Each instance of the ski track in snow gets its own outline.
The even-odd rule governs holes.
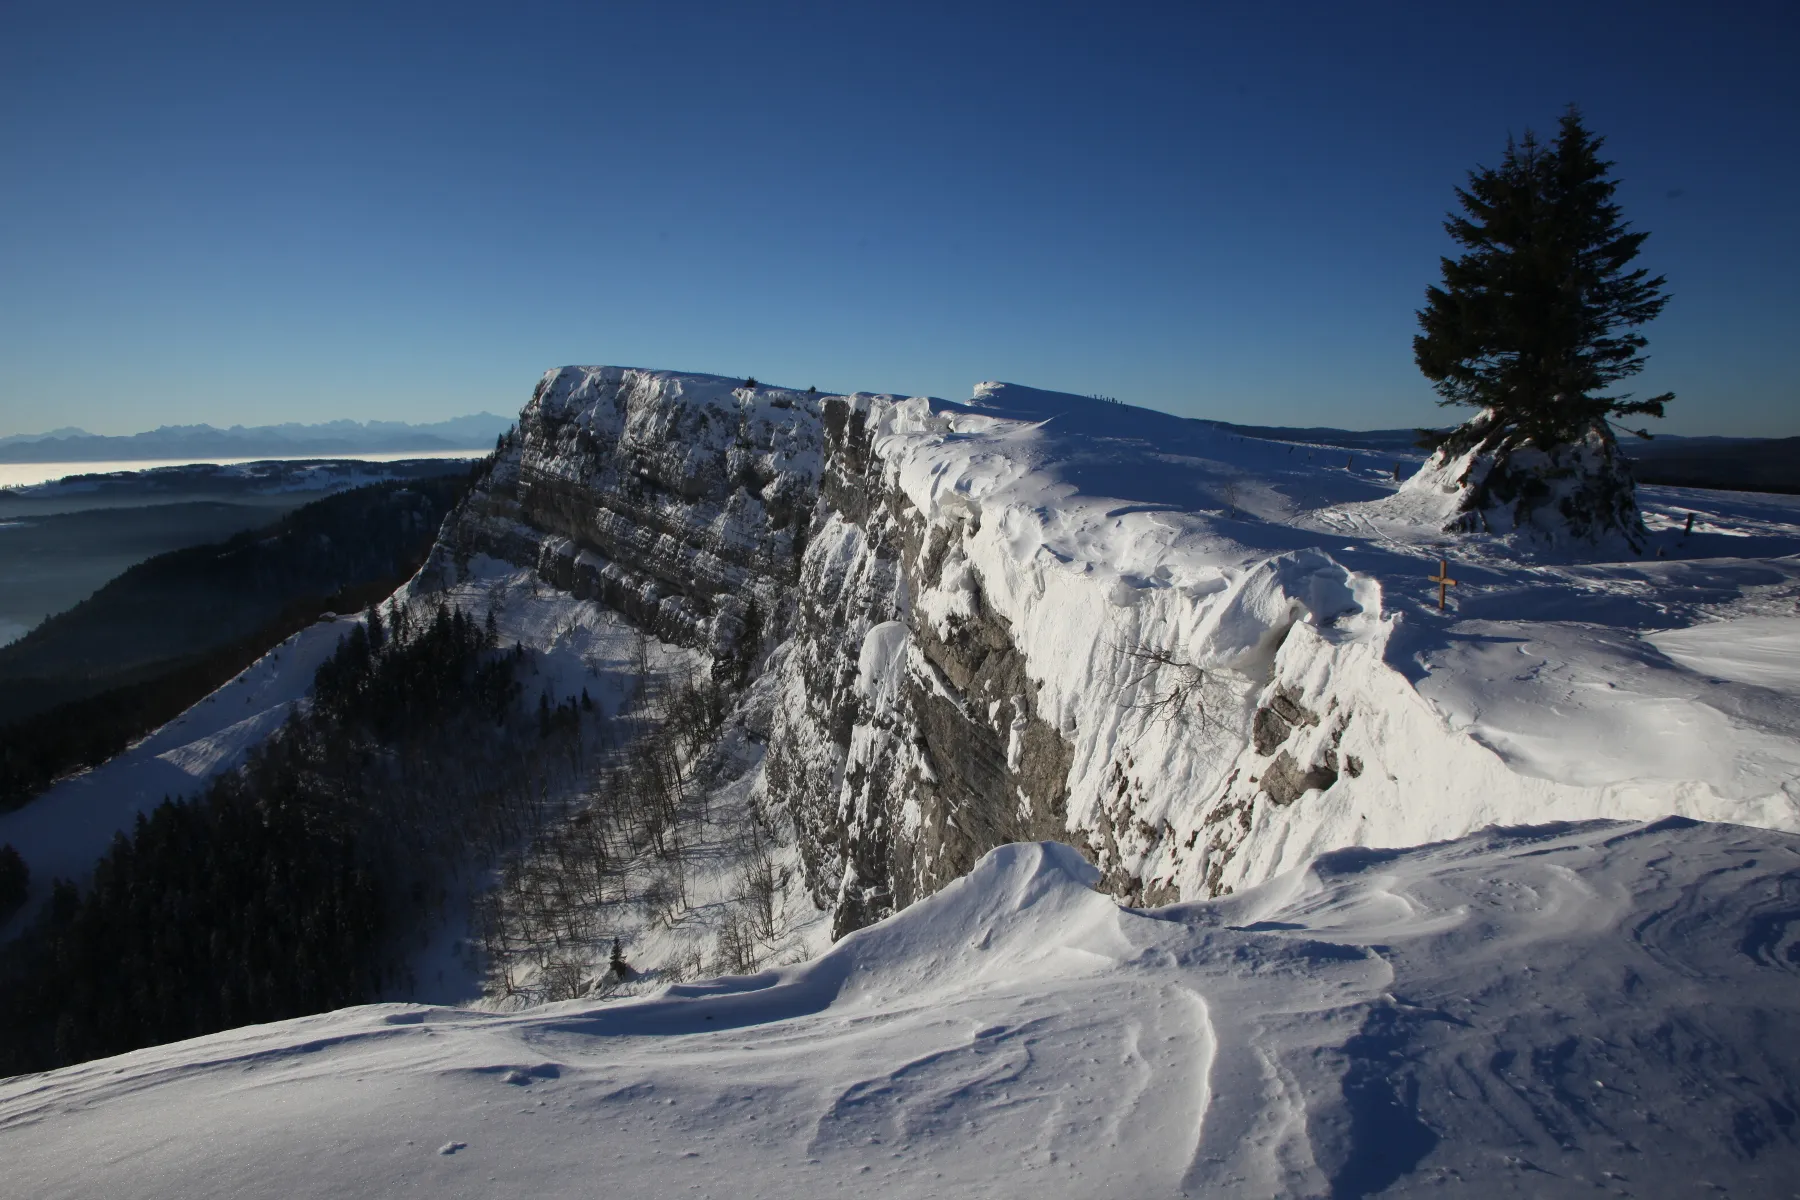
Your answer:
[[[1652,824],[1593,823],[1501,830],[1411,851],[1345,850],[1228,899],[1134,912],[1090,890],[1094,869],[1057,844],[1005,846],[951,887],[804,964],[609,1005],[570,1003],[509,1015],[387,1004],[246,1029],[0,1083],[0,1144],[12,1185],[33,1196],[590,1195],[596,1186],[635,1195],[815,1196],[855,1187],[890,1196],[1369,1196],[1456,1191],[1508,1195],[1789,1195],[1798,1176],[1800,837],[1672,819]]]

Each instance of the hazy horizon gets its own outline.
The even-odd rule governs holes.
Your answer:
[[[352,425],[369,429],[384,426],[421,430],[461,421],[491,418],[517,422],[517,412],[505,413],[482,410],[432,420],[402,421],[379,418],[338,418],[322,421],[308,421],[279,417],[249,425],[240,422],[229,427],[206,421],[181,424],[163,421],[143,428],[111,432],[68,426],[51,429],[0,429],[0,446],[28,444],[35,440],[56,436],[71,437],[80,436],[115,439],[127,439],[166,431],[209,429],[219,433],[231,433],[236,430],[255,431],[291,428],[324,430],[335,426]],[[1461,419],[1453,409],[1439,408],[1422,422],[1378,425],[1353,420],[1341,422],[1262,420],[1257,412],[1245,412],[1233,417],[1188,413],[1172,414],[1202,420],[1217,420],[1228,424],[1303,429],[1308,428],[1333,429],[1345,432],[1362,432],[1420,428],[1445,428]],[[1653,431],[1653,435],[1680,438],[1776,438],[1800,436],[1800,425],[1794,433],[1724,433],[1707,430],[1679,433],[1667,428]],[[760,380],[764,385],[799,389],[804,386],[777,380]],[[966,393],[952,396],[935,395],[931,398],[961,403],[970,399]],[[1126,399],[1127,404],[1167,412],[1171,410]],[[155,460],[171,464],[203,461],[198,459]],[[926,394],[898,391],[885,394],[904,395]],[[73,464],[100,460],[68,460]],[[1046,391],[1064,391],[1068,389],[1042,388]],[[1621,436],[1636,441],[1621,429]],[[367,457],[359,453],[343,457]],[[152,461],[127,459],[120,462]],[[837,389],[822,389],[833,393]],[[867,391],[872,389],[846,389]]]
[[[340,428],[348,425],[368,430],[392,427],[424,429],[480,419],[515,420],[517,415],[484,411],[457,414],[439,420],[414,422],[345,418],[314,422],[276,419],[250,425],[241,422],[226,426],[208,422],[179,423],[158,422],[147,427],[114,432],[89,429],[78,426],[60,426],[49,429],[0,429],[0,442],[57,437],[89,437],[126,438],[168,431],[207,429],[223,433],[238,431],[252,432],[295,428],[306,430]]]

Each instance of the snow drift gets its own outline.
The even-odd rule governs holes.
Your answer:
[[[1526,551],[1539,544],[1576,544],[1626,555],[1641,554],[1648,532],[1641,518],[1630,464],[1607,425],[1596,425],[1577,441],[1548,449],[1486,434],[1493,424],[1492,412],[1484,412],[1454,433],[1449,444],[1437,450],[1401,491],[1404,498],[1420,512],[1434,512],[1444,531],[1508,535]]]
[[[1452,1188],[1485,1195],[1785,1194],[1800,1164],[1800,1007],[1800,839],[1777,832],[1675,820],[1490,829],[1453,842],[1402,851],[1342,850],[1227,899],[1142,912],[1093,892],[1096,870],[1064,845],[1013,845],[991,852],[963,879],[801,966],[676,988],[637,1004],[555,1006],[518,1017],[390,1004],[247,1029],[0,1084],[0,1143],[14,1187],[33,1196],[590,1195],[598,1185],[641,1195],[800,1196],[858,1188],[896,1196],[1406,1195]]]
[[[1800,710],[1766,683],[1710,676],[1658,649],[1656,639],[1685,627],[1711,628],[1724,644],[1743,620],[1771,621],[1799,640],[1800,506],[1789,500],[1713,497],[1692,535],[1670,509],[1696,500],[1651,488],[1654,536],[1645,557],[1595,563],[1497,534],[1445,535],[1443,499],[1417,478],[1396,489],[1392,460],[1246,436],[1227,427],[1012,385],[982,384],[969,405],[865,395],[826,399],[821,508],[801,568],[795,631],[764,786],[799,816],[816,900],[851,929],[941,888],[997,842],[1054,836],[1083,848],[1117,896],[1155,902],[1223,894],[1345,845],[1405,845],[1458,836],[1485,824],[1672,814],[1800,830]],[[1429,578],[1447,559],[1456,578],[1442,611]]]

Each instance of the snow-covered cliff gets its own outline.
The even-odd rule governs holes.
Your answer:
[[[879,395],[821,396],[709,377],[607,368],[565,368],[546,375],[488,482],[446,539],[439,571],[477,549],[535,567],[543,582],[612,605],[667,639],[707,651],[722,678],[773,670],[779,691],[757,793],[792,816],[810,891],[842,935],[938,890],[999,843],[1037,838],[1069,842],[1100,867],[1107,890],[1136,904],[1223,895],[1344,845],[1416,845],[1499,823],[1668,814],[1800,830],[1800,672],[1733,666],[1746,639],[1799,645],[1800,504],[1729,497],[1688,534],[1680,517],[1694,497],[1648,488],[1649,557],[1610,565],[1522,557],[1505,539],[1449,535],[1395,492],[1396,461],[1244,436],[1229,427],[1014,385],[982,384],[969,404]],[[1442,611],[1430,576],[1447,557],[1453,579]]]
[[[876,1184],[886,1194],[1407,1196],[1454,1185],[1483,1194],[1768,1194],[1794,1172],[1800,677],[1800,499],[1646,489],[1646,556],[1618,563],[1556,559],[1556,546],[1441,530],[1442,487],[1396,487],[1404,463],[1058,394],[985,383],[968,404],[877,395],[819,396],[703,376],[570,367],[552,373],[406,596],[493,614],[496,637],[523,645],[545,707],[593,694],[595,728],[630,736],[565,805],[542,784],[480,935],[508,993],[476,1007],[368,1006],[236,1030],[0,1083],[0,1149],[32,1195],[267,1193],[367,1186],[440,1195],[505,1185],[543,1195],[587,1194],[600,1174],[645,1193],[720,1190],[783,1196]],[[119,762],[108,787],[142,780],[146,753],[200,777],[267,730],[195,710]],[[634,762],[673,775],[685,848],[640,847],[606,813],[629,808]],[[286,646],[208,703],[293,702],[318,655]],[[464,999],[441,971],[468,957],[452,921],[423,953],[409,999]],[[709,724],[674,720],[706,665],[733,709]],[[508,896],[549,929],[556,955],[508,939]],[[620,935],[632,966],[593,980]],[[554,888],[585,879],[578,906],[556,906]],[[95,837],[119,814],[89,807]]]
[[[715,377],[601,367],[549,371],[521,413],[518,431],[497,456],[491,475],[449,529],[431,568],[440,581],[453,580],[471,553],[482,552],[537,569],[543,581],[581,598],[601,601],[668,641],[710,649],[722,664],[748,665],[761,643],[765,624],[791,591],[821,471],[819,405],[817,395],[738,385]]]

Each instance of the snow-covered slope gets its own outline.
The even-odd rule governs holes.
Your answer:
[[[1674,820],[1489,830],[1458,841],[1406,851],[1343,850],[1228,899],[1148,911],[1125,910],[1090,888],[1095,870],[1064,845],[1014,845],[992,852],[964,879],[804,965],[670,990],[638,1003],[555,1006],[516,1016],[388,1004],[242,1030],[0,1084],[0,1144],[9,1190],[39,1198],[351,1195],[1094,1196],[1789,1196],[1800,1173],[1800,941],[1800,839],[1775,832]]]
[[[885,397],[829,398],[821,510],[801,573],[796,640],[765,785],[815,829],[814,894],[849,929],[932,892],[999,841],[1054,836],[1085,848],[1117,895],[1162,901],[1221,894],[1345,845],[1403,846],[1460,835],[1485,824],[1673,814],[1800,829],[1800,715],[1790,663],[1744,669],[1748,646],[1800,641],[1800,500],[1646,489],[1651,540],[1642,559],[1582,563],[1529,540],[1448,533],[1415,488],[1395,496],[1396,459],[1248,438],[1225,427],[1005,384],[982,384],[970,405]],[[1431,577],[1446,559],[1454,582],[1441,612]],[[1674,651],[1683,636],[1707,645],[1699,657]]]
[[[0,936],[7,936],[21,928],[48,895],[54,879],[83,880],[117,835],[166,798],[182,798],[200,791],[212,777],[239,764],[249,750],[281,726],[296,703],[304,700],[319,665],[333,652],[354,618],[325,619],[290,637],[191,708],[101,766],[81,772],[56,784],[23,808],[0,815],[0,843],[17,848],[31,872],[29,903],[0,928]]]

